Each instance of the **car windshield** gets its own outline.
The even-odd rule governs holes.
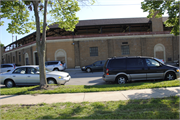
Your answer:
[[[51,70],[50,70],[46,68],[45,67],[46,73],[51,72]],[[35,68],[39,71],[39,67]]]

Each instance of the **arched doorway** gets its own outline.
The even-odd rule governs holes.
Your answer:
[[[66,67],[67,65],[67,56],[65,50],[61,49],[58,49],[55,53],[55,60],[61,61],[65,63],[66,63]]]
[[[29,57],[27,52],[25,55],[25,65],[29,65]]]
[[[160,44],[156,44],[154,47],[154,57],[161,59],[165,60],[163,61],[166,62],[166,58],[165,49],[164,45],[159,43]]]

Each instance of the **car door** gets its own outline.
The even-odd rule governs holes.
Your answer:
[[[37,73],[38,70],[36,68],[32,67],[28,67],[27,70],[27,75],[26,73],[27,76],[26,81],[28,85],[33,85],[40,84],[40,80],[39,76],[40,78],[38,71]]]
[[[100,71],[101,70],[103,70],[104,65],[106,61],[104,59],[101,63]]]
[[[16,84],[21,85],[25,85],[26,83],[26,77],[27,79],[26,71],[26,67],[20,67],[22,68],[18,68],[14,70],[12,74],[12,78]]]
[[[93,70],[97,70],[97,71],[101,70],[102,61],[98,61],[94,63],[92,68]]]
[[[0,70],[1,74],[2,72],[6,72],[7,70],[5,66],[6,65],[1,65],[1,72]]]
[[[158,61],[155,60],[150,58],[146,58],[145,61],[146,61],[147,71],[146,69],[147,73],[147,78],[148,80],[155,79],[163,79],[164,71],[163,67],[161,65]]]
[[[133,80],[146,80],[146,74],[144,62],[142,58],[128,58],[127,61],[127,73],[128,75],[129,73],[131,80],[135,81]]]
[[[53,70],[53,63],[51,62],[46,62],[46,64],[45,64],[47,69],[52,70]]]
[[[59,62],[47,62],[47,64],[46,68],[50,70],[53,70],[58,63]]]

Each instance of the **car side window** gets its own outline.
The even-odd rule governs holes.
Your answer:
[[[161,65],[155,60],[151,59],[146,59],[146,63],[148,67],[156,66],[156,67]]]
[[[129,58],[131,59],[127,59],[127,67],[144,67],[143,60],[144,59],[134,58]]]
[[[2,65],[1,67],[3,68],[12,67],[12,65]]]
[[[106,62],[107,61],[102,61],[103,66]]]
[[[27,73],[28,74],[36,74],[37,70],[36,69],[31,67],[32,68],[28,68]]]
[[[109,63],[110,67],[114,68],[125,67],[126,67],[126,63],[125,59],[113,59],[112,61],[111,59]]]
[[[101,61],[98,61],[93,64],[96,66],[101,64]]]
[[[48,65],[53,65],[58,64],[58,62],[48,62]]]
[[[26,68],[17,68],[16,71],[15,69],[13,73],[16,74],[25,74],[26,72]]]

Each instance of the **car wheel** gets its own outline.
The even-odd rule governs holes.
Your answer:
[[[175,78],[175,74],[172,72],[170,72],[166,74],[165,79],[166,80],[174,80]]]
[[[119,75],[116,79],[116,83],[119,84],[125,84],[127,81],[127,77],[122,75],[120,77]]]
[[[53,79],[49,79],[47,82],[49,83],[47,84],[56,84],[54,80]]]
[[[13,87],[15,85],[13,81],[11,80],[7,80],[5,84],[6,87],[9,88]]]
[[[54,68],[53,71],[59,71],[59,69],[58,68]]]
[[[86,71],[86,72],[90,73],[88,72],[91,72],[91,68],[87,68]]]

